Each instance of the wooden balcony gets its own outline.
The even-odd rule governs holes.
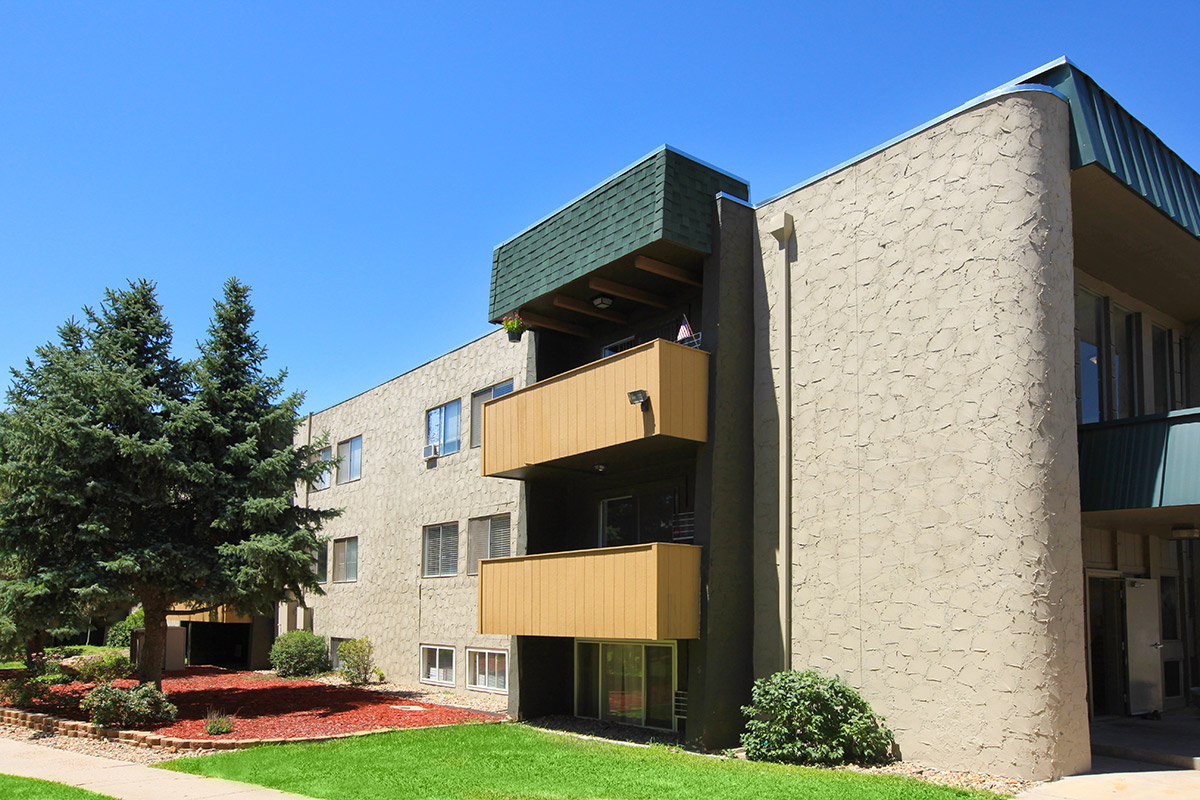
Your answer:
[[[700,576],[700,546],[668,543],[647,544],[485,560],[480,563],[479,594],[479,633],[486,634],[657,640],[698,638],[699,634]]]
[[[708,353],[659,339],[578,368],[485,403],[482,442],[482,472],[485,476],[523,478],[537,476],[539,466],[590,470],[595,462],[628,457],[653,457],[707,440]],[[642,405],[630,404],[629,391],[645,389],[650,400]]]

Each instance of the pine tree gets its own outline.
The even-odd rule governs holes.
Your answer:
[[[136,600],[144,607],[146,631],[139,666],[142,681],[160,683],[167,611],[178,603],[231,604],[250,610],[265,610],[289,589],[315,588],[311,556],[320,524],[331,514],[292,507],[297,482],[316,479],[322,469],[310,447],[292,448],[300,397],[294,394],[277,404],[283,376],[265,377],[260,373],[265,354],[249,327],[253,317],[245,286],[230,280],[196,364],[185,364],[171,356],[171,332],[151,283],[143,281],[107,294],[98,311],[85,308],[85,322],[64,324],[57,344],[44,345],[14,378],[0,428],[0,554],[11,566],[11,577],[0,577],[0,637],[32,637],[69,619]]]

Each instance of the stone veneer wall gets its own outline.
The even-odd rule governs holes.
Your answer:
[[[791,256],[791,444],[792,450],[791,665],[842,675],[888,718],[906,760],[1036,779],[1072,773],[1089,766],[1073,349],[1072,232],[1069,187],[1067,104],[1049,93],[1028,90],[989,100],[758,209],[762,277],[755,298],[760,326],[756,370],[756,475],[778,474],[782,255],[770,222],[785,210],[796,220]],[[774,540],[778,527],[774,488],[756,485],[758,536]],[[757,568],[765,577],[775,574],[771,541],[757,550]],[[771,598],[758,597],[757,609],[768,612]]]
[[[325,637],[356,638],[369,634],[374,644],[376,663],[390,679],[416,682],[420,675],[420,644],[455,647],[456,687],[466,688],[466,647],[509,650],[509,637],[477,634],[477,576],[467,576],[468,519],[511,513],[513,553],[522,552],[523,526],[520,482],[480,476],[480,448],[470,448],[471,393],[512,378],[515,389],[524,386],[532,372],[532,333],[511,344],[499,330],[312,417],[313,441],[326,431],[335,454],[338,441],[363,436],[361,479],[307,495],[311,507],[342,507],[345,513],[325,527],[329,539],[358,536],[358,576],[355,582],[334,583],[331,546],[326,596],[308,596],[314,632]],[[455,577],[421,578],[423,526],[457,521],[459,528],[459,570]],[[462,449],[428,464],[422,457],[426,410],[460,399]],[[285,614],[280,614],[280,631],[287,630]]]

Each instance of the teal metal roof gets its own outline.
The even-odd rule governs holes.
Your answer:
[[[1169,413],[1118,421],[1079,426],[1081,511],[1092,511],[1189,505],[1200,504],[1200,409],[1194,408]]]
[[[703,253],[711,252],[714,196],[722,192],[747,200],[750,187],[745,182],[665,145],[494,250],[489,316],[492,322],[523,304],[653,242],[664,239]]]
[[[1161,141],[1158,137],[1123,108],[1088,76],[1066,59],[1060,60],[1019,80],[1023,83],[1037,83],[1050,86],[1066,97],[1069,103],[1072,133],[1071,144],[1072,169],[1096,163],[1194,235],[1200,238],[1200,175]]]

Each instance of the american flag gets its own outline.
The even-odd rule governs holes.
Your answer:
[[[684,317],[683,322],[679,330],[676,341],[679,342],[683,342],[691,340],[694,335],[686,317]]]

